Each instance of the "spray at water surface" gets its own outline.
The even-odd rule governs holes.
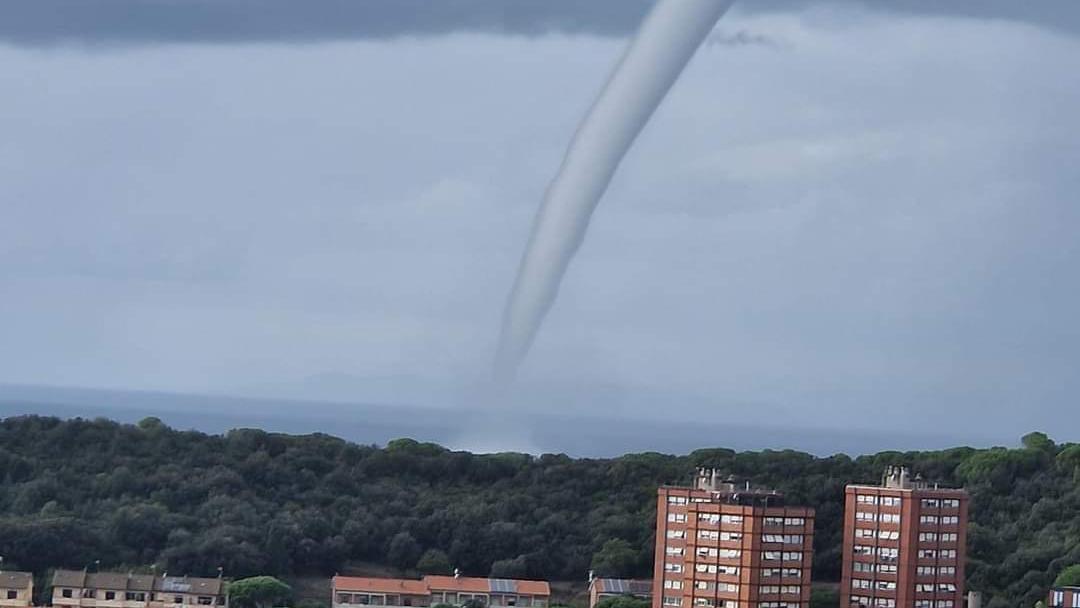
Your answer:
[[[495,363],[496,384],[509,383],[529,349],[544,318],[556,299],[560,283],[573,256],[584,240],[590,218],[624,156],[702,42],[734,0],[660,0],[645,21],[573,138],[558,174],[550,185],[534,222],[531,236],[505,309]]]

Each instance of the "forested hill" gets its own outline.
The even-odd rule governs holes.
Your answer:
[[[349,563],[376,562],[404,570],[438,571],[453,565],[468,574],[578,580],[591,568],[605,575],[650,576],[656,485],[663,483],[686,483],[697,466],[714,467],[786,492],[790,502],[817,508],[815,580],[839,580],[843,487],[850,482],[876,482],[885,466],[902,463],[943,484],[965,486],[972,492],[969,585],[990,595],[992,607],[1034,603],[1064,566],[1080,562],[1080,445],[1057,446],[1040,433],[1024,437],[1023,448],[880,454],[852,459],[843,455],[820,458],[792,451],[736,452],[720,448],[700,450],[685,456],[635,454],[613,459],[575,459],[562,455],[475,455],[408,440],[395,440],[385,447],[362,446],[324,435],[291,436],[246,429],[216,435],[172,430],[154,418],[135,424],[20,416],[0,422],[0,551],[7,569],[19,567],[41,573],[52,567],[82,568],[100,558],[102,568],[154,564],[171,572],[212,575],[221,564],[231,577],[260,573],[328,575],[349,570]]]

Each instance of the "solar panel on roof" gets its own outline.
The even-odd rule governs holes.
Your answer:
[[[162,584],[162,588],[164,591],[179,592],[186,592],[191,589],[191,585],[181,579],[169,578],[165,578]]]
[[[501,579],[489,579],[490,591],[493,593],[516,593],[516,585],[513,580]]]
[[[606,579],[605,584],[605,589],[609,592],[623,594],[630,592],[629,586],[625,580],[621,579]]]
[[[630,589],[632,594],[639,595],[647,595],[651,594],[651,583],[644,581],[632,580],[634,581],[630,581]]]

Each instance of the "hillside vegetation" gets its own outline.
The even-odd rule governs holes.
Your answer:
[[[814,579],[839,580],[843,487],[849,482],[877,482],[886,465],[906,464],[931,480],[968,488],[973,495],[969,536],[969,587],[988,593],[991,608],[1034,604],[1065,567],[1080,562],[1080,445],[1056,445],[1042,434],[1028,434],[1021,449],[955,449],[935,452],[883,453],[853,459],[843,455],[821,458],[792,451],[735,452],[717,447],[679,456],[646,453],[611,459],[576,459],[561,455],[475,455],[401,439],[382,447],[356,445],[325,435],[291,436],[241,428],[222,436],[170,429],[154,418],[133,426],[113,422],[21,417],[0,421],[0,552],[6,565],[42,573],[53,567],[81,568],[100,559],[102,568],[153,564],[170,572],[213,575],[220,564],[233,577],[257,574],[324,575],[347,571],[349,562],[372,562],[403,570],[443,571],[454,566],[469,574],[570,580],[583,578],[590,567],[605,575],[650,577],[656,485],[688,482],[696,466],[714,467],[786,492],[789,502],[817,508]]]

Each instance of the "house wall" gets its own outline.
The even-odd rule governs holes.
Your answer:
[[[22,589],[0,589],[0,607],[7,608],[14,608],[30,606],[32,605],[33,586],[32,583]],[[15,598],[8,598],[9,591],[15,591]]]

